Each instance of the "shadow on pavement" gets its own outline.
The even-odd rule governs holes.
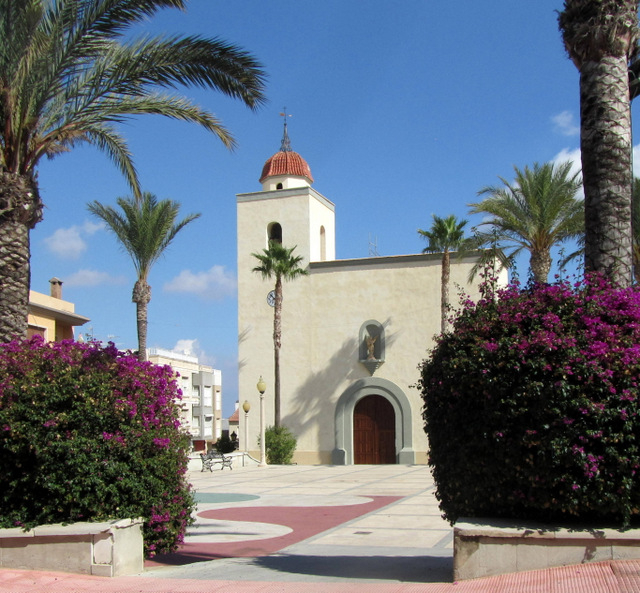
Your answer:
[[[452,557],[420,556],[319,556],[277,554],[271,556],[253,559],[252,566],[285,573],[351,579],[364,579],[424,583],[452,583],[453,561]]]

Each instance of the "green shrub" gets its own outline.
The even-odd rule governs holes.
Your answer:
[[[422,363],[420,386],[425,405],[423,415],[430,445],[430,460],[442,511],[451,523],[462,517],[504,517],[566,522],[576,520],[630,525],[640,514],[640,427],[638,385],[640,378],[640,291],[636,288],[618,290],[595,278],[575,286],[564,283],[532,286],[524,290],[512,286],[475,304],[467,303],[449,333],[439,337],[430,357]]]
[[[297,440],[287,427],[283,426],[277,427],[271,426],[266,428],[265,435],[265,446],[267,461],[270,464],[290,464],[297,445]]]
[[[216,442],[214,446],[217,452],[223,454],[230,453],[235,451],[235,444],[228,435],[221,435]]]
[[[142,517],[146,556],[175,550],[182,541],[194,507],[193,495],[186,480],[188,436],[180,430],[178,400],[180,396],[171,368],[138,362],[133,355],[120,352],[111,344],[103,348],[98,343],[81,344],[70,341],[46,344],[39,337],[0,345],[0,526],[29,528],[36,525]]]

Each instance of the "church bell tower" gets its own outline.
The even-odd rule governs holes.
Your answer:
[[[249,400],[252,409],[258,410],[256,382],[261,375],[267,384],[273,386],[273,304],[269,297],[274,285],[252,271],[259,263],[253,255],[267,248],[270,241],[276,241],[288,248],[295,247],[294,255],[303,257],[302,266],[307,268],[311,262],[335,260],[335,205],[312,187],[313,179],[309,165],[301,155],[292,150],[285,117],[284,129],[280,150],[265,161],[259,181],[263,187],[261,191],[237,194],[237,242],[239,393],[240,401]],[[306,277],[286,285],[284,291],[283,324],[287,325],[287,353],[294,354],[296,347],[304,349],[306,345],[294,345],[295,328],[307,322],[306,313],[317,295],[312,295]],[[273,406],[266,406],[268,426],[273,424]],[[257,424],[249,430],[249,439],[253,439],[253,430],[258,429]]]

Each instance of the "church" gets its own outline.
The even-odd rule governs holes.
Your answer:
[[[252,253],[261,253],[272,239],[289,248],[297,246],[293,254],[301,256],[308,275],[283,284],[282,341],[280,360],[282,423],[298,438],[294,462],[301,464],[426,464],[428,447],[422,419],[422,398],[414,385],[419,379],[418,367],[432,344],[432,337],[440,331],[441,254],[419,254],[353,259],[335,259],[335,204],[314,188],[311,169],[303,157],[292,150],[285,123],[281,149],[265,162],[260,179],[261,191],[237,194],[238,312],[239,401],[251,410],[239,418],[239,444],[255,457],[259,457],[260,397],[256,384],[262,376],[266,385],[264,404],[266,427],[274,424],[274,401],[273,296],[274,282],[252,271],[259,263]],[[452,258],[450,287],[463,286],[473,299],[478,289],[466,282],[478,255],[462,259]]]

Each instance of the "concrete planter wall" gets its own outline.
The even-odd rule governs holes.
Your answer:
[[[18,528],[0,529],[0,567],[33,570],[48,570],[113,577],[140,573],[143,569],[143,556],[142,519],[125,519],[115,521],[95,523],[85,522],[66,525],[58,524],[40,526],[27,531]]]
[[[551,525],[531,523],[527,524],[496,520],[462,519],[454,526],[454,580],[461,580],[555,567],[612,560],[640,559],[640,528],[623,531],[608,529],[555,527]]]

